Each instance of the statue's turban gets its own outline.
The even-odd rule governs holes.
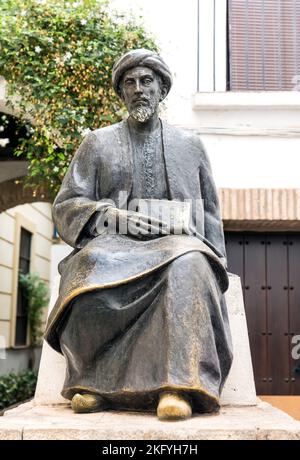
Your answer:
[[[113,67],[112,74],[112,80],[113,86],[117,94],[121,97],[120,84],[121,80],[125,72],[130,69],[139,66],[143,66],[147,67],[151,69],[160,76],[167,89],[166,96],[169,91],[171,87],[172,83],[172,76],[169,68],[160,56],[154,52],[146,49],[137,49],[129,52],[125,54],[119,59],[115,63]]]

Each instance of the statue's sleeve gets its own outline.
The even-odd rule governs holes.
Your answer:
[[[66,243],[73,247],[79,248],[83,247],[93,234],[93,229],[100,212],[107,210],[107,203],[101,201],[97,195],[97,184],[100,179],[98,175],[100,158],[98,141],[95,133],[89,133],[85,138],[76,152],[62,183],[60,190],[53,204],[53,219],[59,234]]]
[[[202,158],[200,170],[200,180],[204,211],[204,225],[205,237],[218,251],[222,255],[221,260],[224,266],[227,267],[226,253],[224,235],[218,195],[215,183],[213,177],[210,162],[208,156],[202,143],[201,144],[201,154]]]

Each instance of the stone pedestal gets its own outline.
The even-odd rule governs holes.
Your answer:
[[[25,404],[14,410],[7,412],[5,416],[0,418],[0,439],[47,440],[140,440],[261,440],[278,439],[300,440],[300,424],[283,412],[265,403],[260,402],[255,406],[245,406],[239,407],[227,406],[222,408],[219,415],[194,415],[190,420],[173,422],[160,422],[154,414],[148,414],[129,412],[118,412],[108,411],[100,413],[84,414],[74,414],[69,406],[62,404],[55,406],[36,406],[32,403]]]

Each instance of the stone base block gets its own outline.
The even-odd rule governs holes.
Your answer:
[[[101,413],[83,414],[74,414],[69,405],[43,406],[37,406],[30,402],[8,412],[0,419],[0,439],[49,440],[188,440],[300,440],[300,423],[285,413],[260,400],[256,406],[248,407],[223,407],[218,415],[194,415],[189,421],[169,422],[160,422],[154,414],[106,411]]]

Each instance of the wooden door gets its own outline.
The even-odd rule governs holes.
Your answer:
[[[300,394],[300,361],[292,358],[292,337],[300,334],[300,234],[292,233],[255,233],[227,232],[225,236],[229,271],[238,274],[241,278],[244,296],[252,359],[257,393],[263,395],[270,394],[279,395]]]

